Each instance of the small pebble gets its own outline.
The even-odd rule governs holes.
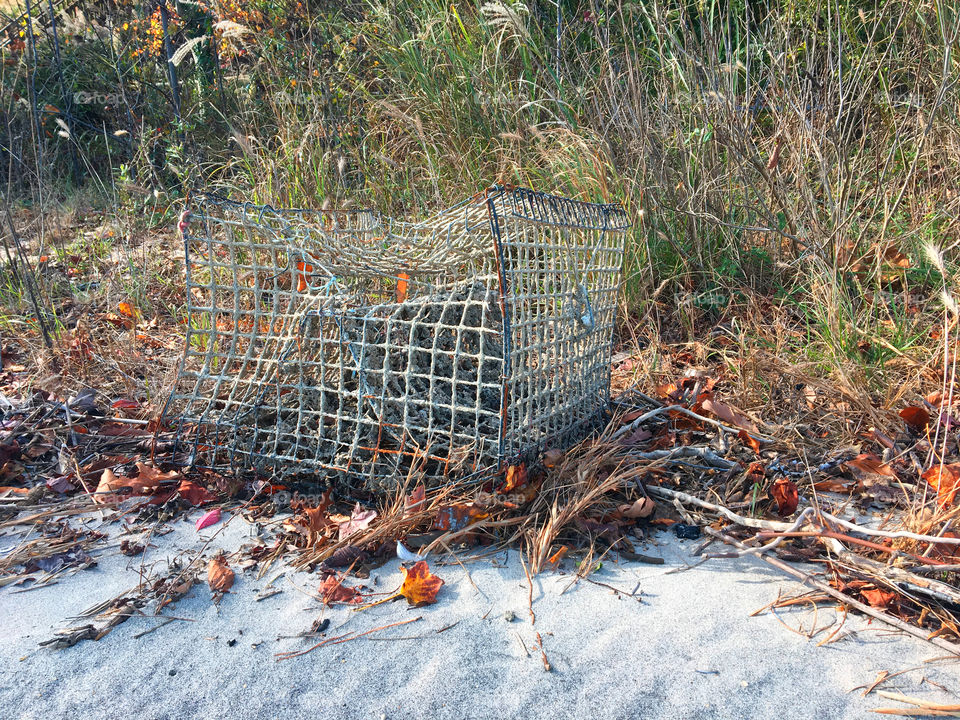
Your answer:
[[[174,676],[177,674],[177,670],[176,669],[172,669],[168,671],[168,675],[170,676]]]

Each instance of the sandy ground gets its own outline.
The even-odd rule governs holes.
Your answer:
[[[436,605],[411,609],[402,601],[355,612],[343,606],[324,610],[316,597],[317,576],[293,572],[274,565],[263,579],[239,571],[234,589],[216,606],[206,585],[198,585],[167,614],[183,618],[136,638],[159,620],[135,616],[98,642],[87,641],[62,651],[37,647],[82,610],[137,586],[141,562],[108,550],[95,567],[78,572],[53,586],[20,593],[16,587],[0,589],[0,704],[6,717],[32,718],[321,717],[378,718],[542,717],[661,718],[862,718],[898,703],[855,689],[873,682],[879,673],[917,668],[885,682],[880,688],[939,702],[960,702],[960,663],[938,659],[944,651],[851,615],[834,643],[816,647],[835,627],[810,639],[784,627],[823,627],[834,620],[833,611],[786,610],[749,617],[753,611],[803,588],[757,560],[714,560],[684,572],[667,572],[687,565],[692,544],[663,534],[643,551],[666,558],[665,566],[607,562],[592,578],[622,591],[582,581],[573,585],[570,572],[547,572],[533,580],[534,626],[530,623],[527,582],[516,551],[458,565],[431,558],[431,569],[446,580]],[[282,638],[304,632],[322,614],[331,619],[327,637],[420,616],[420,620],[278,663],[274,653],[307,648],[318,639]],[[171,533],[152,542],[143,564],[157,572],[184,549],[199,549],[214,527],[198,534],[191,523],[176,520]],[[253,527],[235,517],[210,546],[233,550],[252,538]],[[379,592],[394,589],[400,583],[399,562],[395,560],[373,572],[367,584]],[[270,581],[283,592],[258,602],[255,597]],[[540,632],[552,672],[545,672],[534,633]],[[0,553],[18,539],[0,536]]]

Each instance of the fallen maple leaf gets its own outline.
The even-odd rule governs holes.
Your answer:
[[[208,567],[208,584],[212,591],[219,593],[225,592],[231,588],[235,580],[235,575],[232,569],[228,565],[223,555],[217,555],[211,562]]]
[[[939,465],[931,467],[921,476],[937,493],[938,505],[942,508],[952,505],[960,487],[960,464],[955,463],[950,465]]]
[[[344,586],[341,581],[343,580],[332,574],[326,577],[319,588],[320,595],[324,604],[329,605],[335,602],[340,603],[359,604],[363,599],[361,594],[357,588]]]
[[[437,594],[444,583],[442,579],[430,572],[426,561],[419,561],[410,568],[401,568],[404,578],[399,594],[405,597],[410,605],[419,606],[435,603]]]
[[[314,507],[308,506],[304,503],[297,504],[292,508],[297,512],[292,523],[297,530],[306,536],[306,547],[314,547],[329,528],[337,527],[337,524],[326,511],[332,503],[330,497],[332,490],[328,489],[321,498],[320,504]]]
[[[776,502],[778,514],[782,517],[786,517],[792,514],[797,509],[799,498],[797,485],[793,481],[786,478],[779,478],[775,482],[771,489],[771,494]]]

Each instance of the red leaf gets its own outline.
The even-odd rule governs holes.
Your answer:
[[[797,509],[799,498],[797,485],[793,481],[786,478],[781,478],[776,480],[771,490],[771,494],[776,502],[778,514],[782,517],[786,517],[792,514]]]
[[[357,588],[344,586],[341,579],[334,575],[328,575],[324,580],[319,589],[320,594],[324,604],[329,605],[334,602],[339,603],[359,604],[363,599],[361,594]]]
[[[904,420],[907,425],[916,430],[923,430],[930,422],[930,415],[925,409],[917,406],[908,406],[899,412],[899,416]]]
[[[189,480],[182,480],[177,490],[180,496],[192,505],[198,506],[216,499],[214,495],[205,488]]]

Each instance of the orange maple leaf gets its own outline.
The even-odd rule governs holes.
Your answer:
[[[404,578],[399,594],[404,596],[410,605],[419,606],[435,603],[437,594],[444,583],[442,579],[430,572],[426,561],[419,561],[410,568],[401,568]]]
[[[932,467],[922,474],[922,478],[928,482],[937,493],[939,507],[944,508],[953,503],[960,488],[960,464],[955,463],[950,465],[939,465]]]

